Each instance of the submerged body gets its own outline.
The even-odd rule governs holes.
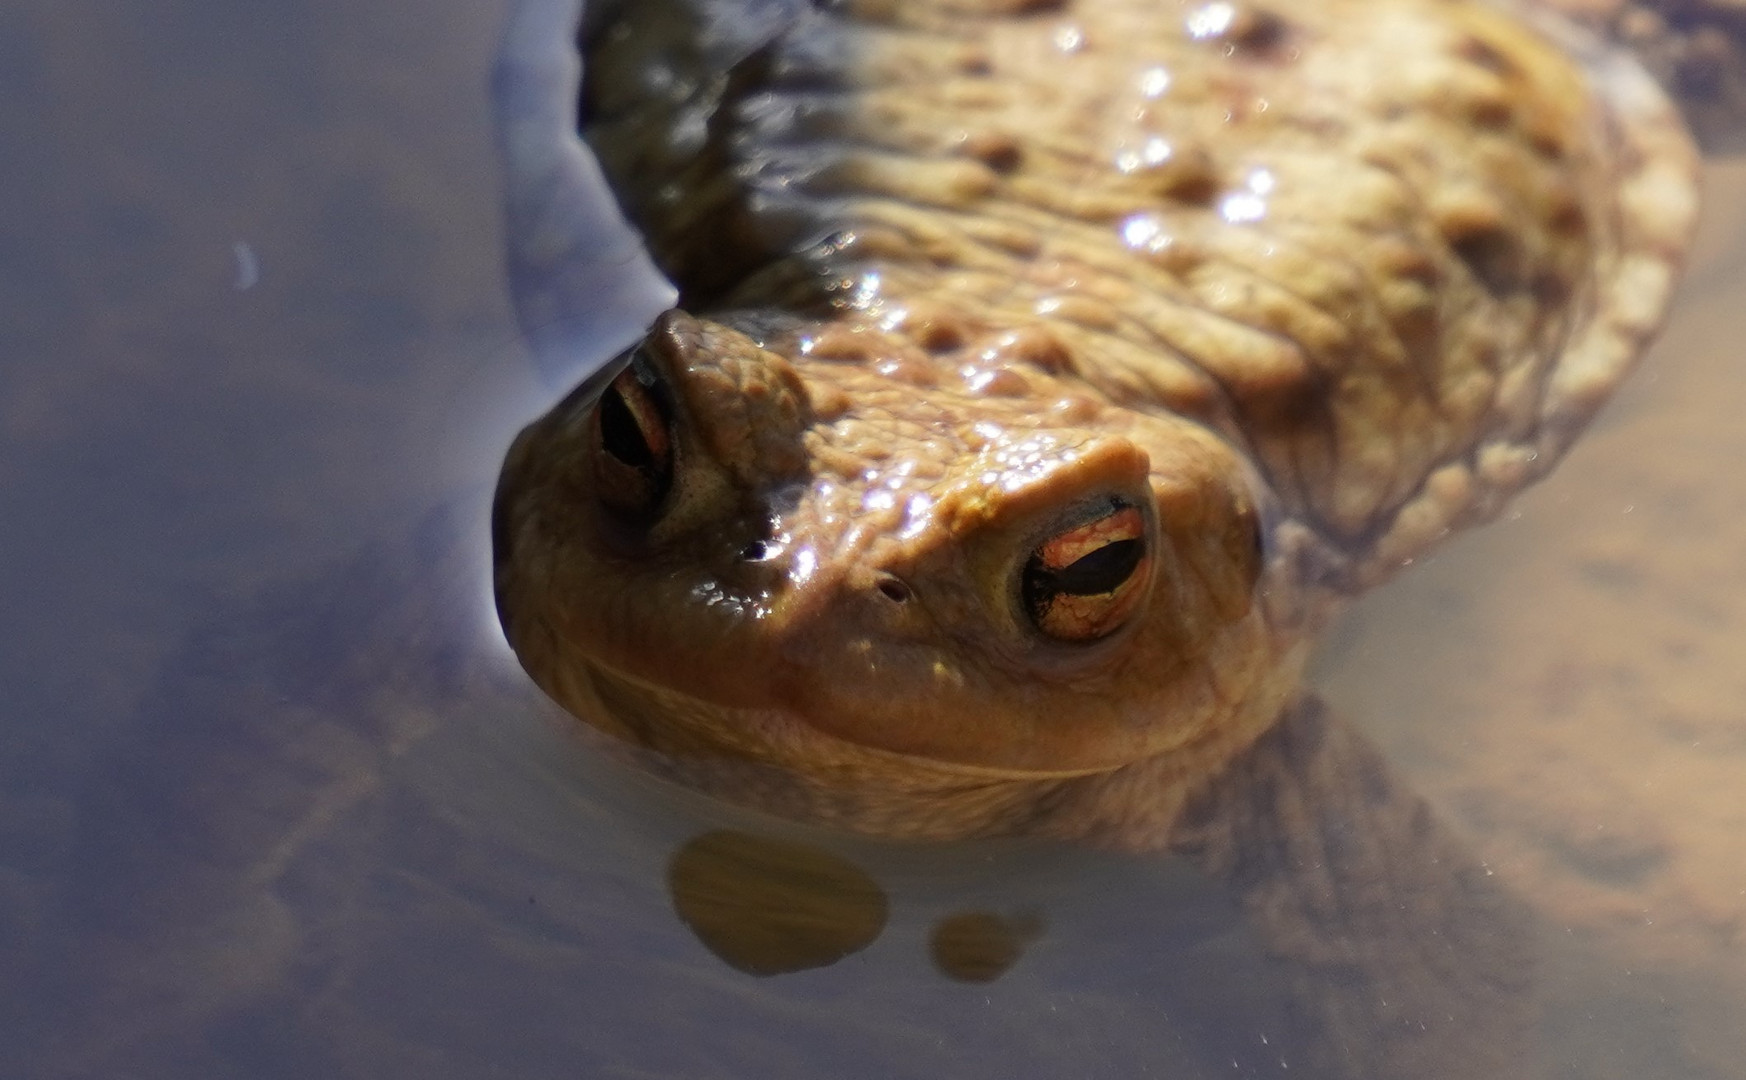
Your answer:
[[[704,0],[649,0],[600,19],[591,36],[582,125],[629,215],[682,295],[609,384],[584,388],[523,434],[507,463],[497,511],[499,602],[514,648],[536,680],[579,715],[654,751],[687,781],[779,810],[890,835],[951,836],[1018,830],[1163,845],[1184,803],[1290,709],[1312,636],[1340,603],[1545,472],[1623,374],[1661,318],[1694,211],[1693,154],[1672,109],[1633,64],[1573,32],[1477,2],[1334,0],[1272,9],[1225,3],[880,0],[724,14]]]

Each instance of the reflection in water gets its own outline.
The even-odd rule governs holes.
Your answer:
[[[886,926],[888,897],[874,880],[854,864],[818,846],[717,829],[686,842],[674,855],[667,874],[674,910],[701,942],[727,964],[750,975],[771,976],[830,965],[871,945]],[[1042,921],[1034,915],[1010,917],[986,911],[969,911],[946,916],[935,925],[929,939],[929,954],[942,975],[961,982],[989,983],[1006,973],[1042,931]]]
[[[888,901],[879,886],[855,865],[818,848],[728,831],[714,831],[686,843],[674,856],[667,875],[675,912],[707,947],[730,966],[753,975],[774,975],[829,965],[870,945],[885,928]]]
[[[1281,1068],[1341,1077],[1496,1077],[1532,1073],[1529,920],[1504,889],[1368,746],[1299,685],[1310,643],[1348,601],[1495,510],[1554,463],[1628,367],[1662,313],[1695,210],[1693,151],[1667,103],[1622,58],[1577,94],[1587,60],[1482,5],[1324,3],[1184,29],[1169,8],[1107,0],[1058,25],[970,5],[920,3],[887,13],[767,3],[737,22],[704,0],[654,0],[608,8],[582,34],[581,130],[680,297],[591,394],[577,391],[521,433],[507,455],[492,514],[497,593],[507,639],[540,687],[655,773],[766,811],[894,839],[1047,837],[1185,857],[1240,906],[1290,1004],[1269,1040]],[[956,979],[992,979],[1017,959],[1019,935],[987,916],[958,916],[936,931],[934,957]],[[1108,143],[1130,146],[1142,121],[1204,169],[1146,185]],[[1156,109],[1143,72],[1162,59],[1173,80]],[[686,918],[724,956],[723,919]],[[546,234],[511,231],[512,252],[548,250]],[[1296,140],[1325,128],[1312,155]]]
[[[1026,946],[1042,934],[1042,920],[1033,915],[1010,917],[986,911],[973,911],[949,916],[936,925],[930,938],[930,955],[936,967],[947,976],[958,981],[977,983],[990,982],[1002,976],[1020,959]]]

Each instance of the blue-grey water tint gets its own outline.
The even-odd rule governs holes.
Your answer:
[[[1181,866],[1018,844],[896,850],[788,830],[648,783],[610,763],[524,679],[499,641],[489,607],[484,516],[500,452],[519,424],[620,343],[662,296],[585,182],[587,161],[557,138],[567,60],[556,50],[506,72],[496,61],[502,37],[565,18],[565,3],[479,3],[295,0],[266,7],[183,0],[115,9],[18,0],[0,20],[0,598],[0,1076],[1197,1076],[1278,1074],[1278,998],[1235,914]],[[1738,638],[1739,472],[1726,463],[1741,387],[1726,335],[1676,329],[1669,341],[1713,345],[1702,381],[1683,348],[1661,349],[1632,398],[1593,438],[1636,467],[1629,494],[1577,455],[1524,514],[1381,594],[1329,664],[1335,693],[1376,729],[1548,919],[1552,1075],[1739,1077],[1743,899],[1694,870],[1666,885],[1656,865],[1721,864],[1737,849],[1740,723],[1727,698]],[[1591,578],[1662,566],[1657,536],[1571,540],[1565,506],[1656,512],[1669,537],[1690,536],[1700,496],[1722,556],[1676,555],[1714,589],[1713,619],[1689,618],[1683,658],[1647,663],[1638,696],[1674,701],[1731,760],[1646,789],[1626,762],[1608,772],[1568,718],[1521,744],[1490,733],[1485,716],[1541,718],[1508,684],[1474,690],[1499,652],[1495,596],[1535,609],[1532,566],[1564,567],[1573,541]],[[889,926],[871,948],[829,968],[760,980],[723,966],[674,917],[665,888],[668,857],[691,837],[725,824],[829,844],[870,871],[891,896]],[[943,979],[927,960],[931,927],[964,909],[1039,919],[1044,931],[1005,977],[975,986]],[[1489,808],[1544,775],[1569,795],[1568,841],[1599,897],[1546,870]],[[529,124],[524,152],[547,154],[546,186],[505,192],[491,110],[509,105]],[[1547,669],[1580,684],[1595,641],[1580,617],[1532,619],[1533,643],[1559,642]],[[504,207],[552,223],[558,246],[505,259]],[[1735,309],[1739,266],[1718,255],[1695,289],[1699,313]],[[1622,820],[1653,842],[1582,848],[1586,833]],[[1679,437],[1696,444],[1655,471],[1655,449]],[[1516,773],[1494,767],[1517,744],[1536,760]],[[1623,612],[1678,608],[1649,592]],[[1560,805],[1547,797],[1505,822]]]

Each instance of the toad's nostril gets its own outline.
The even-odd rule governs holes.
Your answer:
[[[880,593],[892,602],[900,604],[907,603],[912,597],[913,593],[908,585],[894,576],[886,575],[881,578],[877,586]]]

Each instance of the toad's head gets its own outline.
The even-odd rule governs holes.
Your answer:
[[[1064,777],[1105,771],[1266,723],[1297,676],[1255,599],[1264,561],[1254,489],[1240,455],[1199,424],[1122,408],[1063,374],[1012,362],[1014,334],[929,349],[900,332],[840,324],[738,329],[670,312],[639,344],[518,436],[502,473],[494,519],[498,605],[511,643],[534,679],[580,717],[657,750],[747,757],[825,772],[854,760],[900,761],[970,777]]]

